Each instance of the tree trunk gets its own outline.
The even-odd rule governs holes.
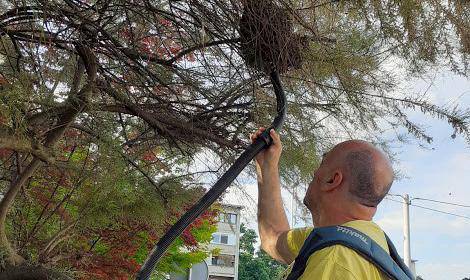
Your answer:
[[[35,171],[41,164],[41,161],[36,158],[34,158],[24,171],[20,174],[17,179],[13,181],[8,190],[3,198],[0,203],[0,250],[3,250],[7,257],[6,261],[11,265],[19,265],[23,263],[24,259],[18,255],[9,242],[6,234],[6,230],[5,226],[7,214],[9,209],[13,203],[14,199],[21,188],[21,187],[26,181]]]
[[[0,273],[0,279],[5,280],[73,280],[73,278],[55,271],[39,266],[18,266],[14,267],[9,267],[4,271]]]
[[[95,83],[97,70],[96,59],[90,48],[83,46],[77,46],[76,48],[80,58],[77,68],[75,72],[73,82],[67,99],[65,103],[67,110],[58,116],[57,121],[53,129],[49,131],[44,142],[45,148],[52,148],[60,139],[67,128],[75,119],[78,114],[84,110]],[[17,253],[8,240],[6,233],[6,220],[8,212],[12,205],[17,194],[26,181],[28,180],[42,163],[38,157],[34,156],[31,162],[22,173],[18,174],[18,178],[13,181],[5,195],[0,202],[0,250],[3,250],[6,255],[6,259],[7,265],[13,266],[17,266],[23,263],[24,259],[20,256]],[[87,83],[79,90],[80,83],[85,69],[86,69],[88,77]]]
[[[77,224],[78,220],[72,223],[71,223],[64,228],[58,232],[51,238],[49,240],[45,247],[39,252],[39,261],[40,263],[44,263],[48,259],[49,255],[56,246],[61,242],[68,237],[67,232],[71,229]]]

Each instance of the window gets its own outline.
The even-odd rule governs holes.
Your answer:
[[[212,259],[211,263],[212,265],[216,265],[216,266],[220,264],[221,263],[218,256],[213,256]]]
[[[236,214],[228,213],[227,215],[228,219],[228,223],[232,224],[236,224],[237,222],[237,216]]]
[[[217,256],[213,256],[212,259],[211,264],[215,266],[220,266],[233,267],[235,262],[235,257],[236,256],[232,255],[221,254]]]
[[[231,245],[235,245],[235,235],[231,234],[215,233],[213,234],[212,235],[212,242],[210,243],[217,244],[222,244]]]
[[[209,280],[231,280],[235,279],[233,277],[219,276],[210,275],[209,278]]]
[[[213,235],[212,233],[212,243],[220,243],[220,234],[218,234],[214,233]]]
[[[218,217],[219,222],[229,223],[230,224],[236,224],[237,222],[237,215],[232,213],[220,213]]]
[[[228,244],[228,235],[221,235],[221,239],[220,243],[224,244]]]

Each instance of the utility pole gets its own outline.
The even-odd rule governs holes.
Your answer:
[[[412,267],[411,259],[410,246],[410,228],[409,209],[410,201],[408,193],[403,196],[404,202],[403,206],[404,222],[404,261],[407,266],[411,269]]]

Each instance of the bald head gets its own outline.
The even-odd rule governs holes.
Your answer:
[[[320,165],[315,171],[304,198],[304,203],[310,211],[317,226],[324,226],[341,224],[353,220],[371,220],[375,213],[378,205],[389,191],[394,177],[393,170],[387,156],[373,145],[367,142],[358,140],[351,140],[336,145],[332,150],[325,154]]]
[[[359,140],[351,140],[339,144],[332,149],[327,155],[331,159],[330,164],[342,169],[344,173],[345,179],[349,184],[349,193],[355,201],[363,205],[371,207],[376,207],[382,200],[388,192],[393,181],[393,170],[387,156],[381,151],[371,144],[367,142]]]

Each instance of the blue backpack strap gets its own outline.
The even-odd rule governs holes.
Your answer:
[[[340,226],[318,228],[313,230],[304,243],[298,256],[296,257],[293,268],[287,279],[288,280],[296,280],[303,274],[309,257],[315,252],[327,247],[335,245],[342,245],[354,250],[366,259],[372,263],[386,275],[391,279],[400,280],[407,280],[414,279],[413,275],[400,258],[390,239],[386,236],[387,243],[390,249],[390,254],[368,236],[357,230],[349,227]]]
[[[415,279],[414,275],[413,274],[406,264],[405,264],[403,260],[399,255],[395,247],[390,239],[387,234],[384,233],[386,239],[390,254],[390,256],[395,263],[401,268],[410,279]]]

